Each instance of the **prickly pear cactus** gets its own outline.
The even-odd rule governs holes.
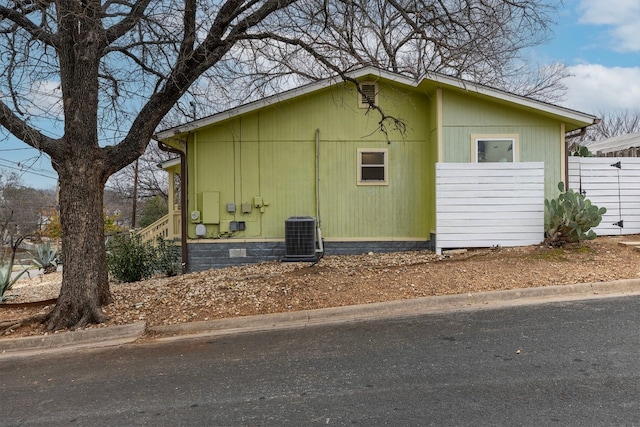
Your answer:
[[[602,215],[607,212],[605,207],[598,207],[591,204],[590,200],[586,199],[583,195],[572,190],[565,191],[563,182],[559,182],[558,188],[561,192],[557,199],[545,200],[545,227],[546,241],[553,246],[561,246],[568,243],[574,243],[582,241],[595,239],[596,233],[591,229],[598,226],[602,219]]]

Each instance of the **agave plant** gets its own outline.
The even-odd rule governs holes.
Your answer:
[[[39,268],[43,270],[44,274],[54,273],[57,269],[58,264],[56,256],[57,256],[57,248],[52,248],[49,242],[48,243],[37,245],[36,248],[37,254],[31,254],[33,258],[33,264]]]
[[[4,262],[0,267],[0,302],[4,301],[4,296],[5,292],[11,289],[15,283],[27,270],[26,268],[12,277],[13,262]]]
[[[14,241],[13,238],[10,238],[9,252],[4,250],[0,251],[0,302],[3,301],[5,292],[11,289],[15,283],[28,269],[26,268],[12,276],[16,252],[23,239],[23,236]]]

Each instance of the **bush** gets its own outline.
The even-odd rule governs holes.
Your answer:
[[[172,243],[167,241],[161,237],[158,237],[155,249],[155,266],[158,273],[164,274],[168,277],[174,276],[181,272],[181,256],[180,247]]]
[[[599,208],[593,204],[580,193],[577,193],[572,190],[564,191],[564,182],[559,182],[558,187],[561,193],[556,199],[549,200],[545,200],[545,232],[547,242],[553,246],[561,246],[567,243],[576,243],[585,240],[590,240],[595,239],[596,234],[592,229],[600,224],[603,214],[607,212],[605,207]]]
[[[583,157],[593,157],[593,155],[588,148],[582,145],[577,144],[574,148],[571,153],[572,156]]]
[[[154,268],[155,250],[149,243],[142,243],[140,237],[136,235],[131,236],[123,234],[117,234],[108,239],[107,244],[107,263],[110,274],[119,281],[124,282],[134,282],[149,278],[154,274]]]
[[[181,269],[181,255],[178,246],[169,243],[162,238],[158,238],[156,247],[149,243],[142,243],[138,235],[129,236],[120,234],[109,239],[107,243],[107,261],[109,272],[113,277],[119,281],[127,283],[147,279],[157,274],[163,274],[167,276],[173,276],[179,273]]]

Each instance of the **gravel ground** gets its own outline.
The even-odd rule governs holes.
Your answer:
[[[450,294],[470,293],[518,288],[606,281],[640,277],[640,250],[620,243],[640,240],[640,236],[601,237],[577,247],[560,249],[540,245],[518,248],[476,249],[443,257],[427,251],[349,256],[326,256],[316,265],[275,262],[213,270],[169,278],[158,278],[130,284],[112,284],[113,303],[104,308],[110,319],[107,323],[88,327],[100,327],[145,321],[152,326],[239,316],[303,310]],[[11,304],[56,298],[60,290],[61,272],[19,281],[13,289],[7,292],[5,304],[0,304],[0,338],[46,334],[39,322],[18,326],[21,319],[48,313],[53,305],[31,307],[9,308]]]

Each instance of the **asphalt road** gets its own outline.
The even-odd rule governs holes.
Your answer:
[[[428,425],[511,425],[544,426],[640,425],[640,296],[440,314],[200,339],[82,351],[73,354],[40,356],[0,362],[0,425],[168,425],[250,426],[365,425],[423,426]]]

